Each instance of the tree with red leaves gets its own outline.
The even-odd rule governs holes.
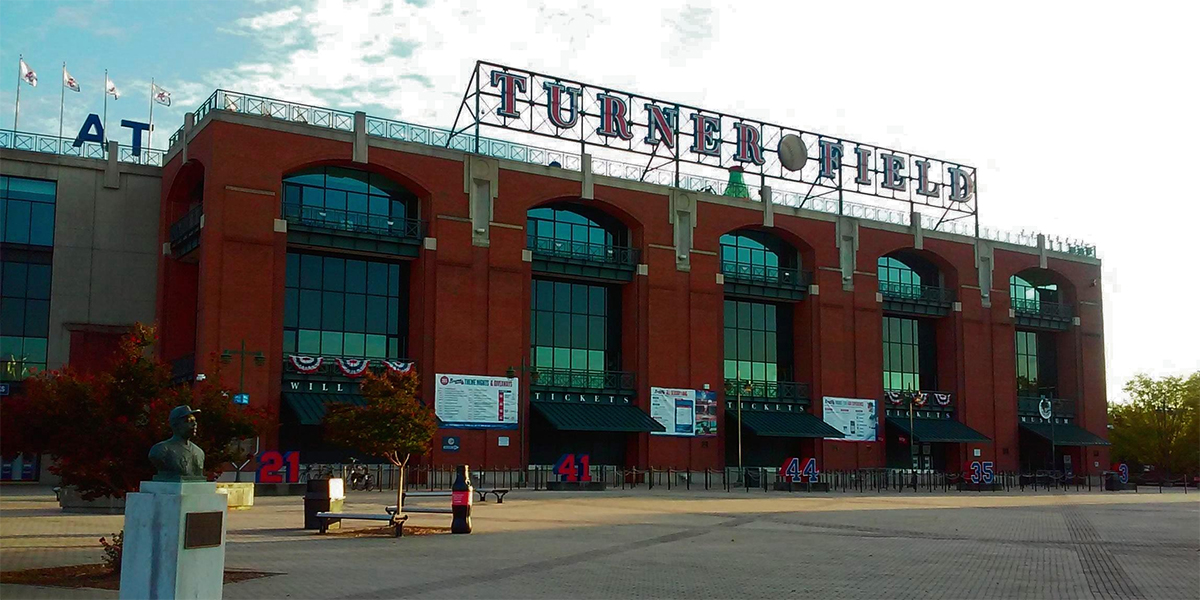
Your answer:
[[[140,481],[151,479],[155,472],[147,456],[152,445],[171,436],[167,417],[172,408],[183,403],[199,410],[197,436],[192,440],[205,451],[205,472],[214,479],[226,463],[244,459],[244,452],[233,446],[234,441],[255,436],[264,416],[256,411],[233,407],[229,390],[219,387],[219,372],[204,382],[173,384],[170,367],[146,355],[155,338],[154,328],[138,324],[122,339],[111,369],[91,375],[82,375],[70,368],[39,373],[26,381],[22,394],[4,401],[4,418],[0,420],[0,454],[49,454],[55,460],[49,471],[61,477],[63,485],[75,487],[85,500],[106,496],[119,497],[137,489]]]
[[[359,388],[366,405],[339,404],[331,406],[324,420],[327,438],[331,441],[373,456],[383,457],[398,468],[397,507],[401,507],[404,484],[404,469],[411,455],[422,454],[428,450],[430,442],[437,430],[437,421],[432,410],[421,403],[416,396],[419,383],[417,375],[412,372],[401,374],[389,370],[380,375],[368,373]]]

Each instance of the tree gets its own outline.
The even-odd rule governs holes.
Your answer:
[[[0,453],[7,456],[18,453],[49,454],[55,461],[49,470],[62,478],[63,485],[75,487],[85,500],[105,496],[122,497],[155,474],[147,455],[152,445],[171,436],[167,415],[173,407],[184,403],[199,410],[197,436],[192,440],[205,451],[205,470],[211,479],[221,472],[225,463],[240,458],[234,440],[255,436],[262,418],[260,412],[233,407],[228,390],[219,386],[219,372],[201,384],[173,384],[169,366],[146,355],[155,338],[153,328],[138,324],[121,341],[111,368],[93,375],[82,375],[68,366],[60,370],[39,373],[26,381],[23,393],[4,402],[4,417],[0,422]]]
[[[1164,471],[1168,477],[1173,473],[1195,473],[1200,470],[1200,371],[1186,378],[1169,376],[1156,379],[1140,374],[1126,383],[1124,390],[1131,401],[1121,404],[1109,404],[1109,421],[1112,427],[1113,458],[1136,465],[1152,465]]]
[[[385,458],[399,469],[399,484],[397,488],[397,508],[401,507],[404,484],[404,470],[411,455],[425,453],[437,429],[437,421],[432,410],[421,403],[416,396],[419,382],[416,373],[400,374],[389,370],[380,375],[367,373],[360,387],[360,394],[365,401],[364,405],[337,404],[332,406],[325,418],[326,436],[331,442],[355,449],[369,455]]]

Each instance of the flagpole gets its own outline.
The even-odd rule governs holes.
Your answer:
[[[19,99],[21,87],[21,68],[20,66],[23,61],[23,54],[19,55],[18,76],[16,95],[14,119],[14,126],[13,128],[14,132],[18,130],[19,112]]]
[[[59,139],[58,143],[60,153],[61,151],[61,140],[63,132],[63,123],[65,99],[65,81],[66,77],[65,60],[63,63],[63,76],[60,81],[60,118]]]
[[[108,70],[105,68],[105,82],[103,86],[103,93],[104,97],[103,108],[103,118],[104,134],[103,139],[105,148],[107,148],[107,106],[108,84],[109,80],[108,75]]]
[[[149,125],[148,140],[147,147],[152,149],[152,142],[154,129],[153,118],[154,94],[154,80],[152,77],[150,92],[150,101],[149,110],[150,108]]]

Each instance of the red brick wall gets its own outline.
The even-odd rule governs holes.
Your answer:
[[[162,259],[159,298],[167,349],[194,345],[198,357],[240,344],[266,351],[269,361],[245,374],[253,404],[278,412],[282,355],[282,324],[286,234],[272,230],[280,211],[281,180],[286,173],[317,163],[350,164],[351,143],[223,122],[209,122],[189,147],[190,158],[203,165],[205,216],[198,266]],[[529,344],[530,265],[523,261],[525,211],[549,201],[578,198],[580,182],[501,169],[489,247],[473,247],[462,161],[369,148],[370,168],[396,179],[417,194],[437,250],[423,250],[411,266],[410,353],[424,377],[423,394],[431,399],[434,373],[501,375],[520,364]],[[690,272],[677,271],[666,194],[596,185],[594,205],[626,223],[648,269],[648,276],[638,276],[622,290],[623,369],[637,371],[638,405],[648,408],[649,386],[716,389],[723,414],[722,342],[723,291],[717,283],[719,236],[742,227],[762,227],[762,214],[751,200],[732,205],[699,203]],[[822,396],[878,398],[882,395],[881,307],[877,300],[876,261],[883,254],[914,245],[912,234],[862,226],[852,291],[842,289],[834,222],[801,218],[778,210],[772,232],[797,246],[820,291],[797,306],[794,317],[796,377],[811,383],[816,411]],[[991,309],[982,307],[972,244],[926,238],[924,255],[939,266],[963,307],[937,323],[939,387],[955,392],[962,419],[995,443],[962,446],[951,464],[967,459],[976,447],[1002,471],[1017,467],[1013,329],[1008,313],[1008,276],[1039,264],[1036,255],[996,249]],[[1069,378],[1082,406],[1081,423],[1095,433],[1106,436],[1103,348],[1097,266],[1051,258],[1050,265],[1081,303],[1082,325],[1060,335],[1060,377]],[[640,436],[630,445],[630,463],[640,467],[721,468],[728,431],[720,413],[718,439]],[[466,462],[483,467],[519,466],[523,455],[519,432],[454,430],[462,441],[459,453],[443,456],[435,438],[433,462]],[[823,469],[883,466],[884,443],[873,443],[822,442],[812,445]],[[164,170],[164,198],[173,193],[174,180],[182,177],[178,155]],[[164,202],[163,241],[175,216]],[[528,421],[528,400],[522,397],[522,419]],[[511,446],[498,447],[499,436],[511,437]],[[809,452],[797,442],[798,455]]]

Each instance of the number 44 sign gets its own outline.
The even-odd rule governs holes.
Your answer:
[[[803,482],[806,477],[808,482],[814,483],[818,482],[819,476],[819,470],[815,458],[808,458],[806,462],[802,463],[798,457],[791,457],[786,460],[780,469],[780,475],[783,480],[794,482]]]

